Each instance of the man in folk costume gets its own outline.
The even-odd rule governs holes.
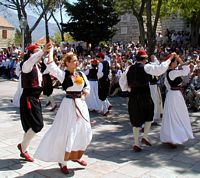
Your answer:
[[[163,110],[162,99],[160,89],[158,85],[159,80],[159,76],[149,75],[149,83],[151,96],[154,104],[154,115],[152,125],[157,125],[157,120],[158,122],[161,118],[161,114],[162,116]],[[150,64],[155,65],[161,64],[160,63],[156,57],[157,56],[152,55],[150,58]]]
[[[43,80],[42,84],[43,90],[43,95],[47,101],[46,103],[46,107],[47,106],[51,105],[51,107],[50,111],[54,111],[55,110],[57,105],[56,104],[52,96],[51,96],[53,92],[53,85],[50,73],[47,68],[46,65],[46,60],[47,60],[49,59],[45,59],[41,64],[41,69]]]
[[[44,55],[49,52],[51,48],[51,44],[46,44],[42,50],[39,50],[39,46],[36,44],[31,44],[28,48],[28,54],[26,54],[30,57],[25,61],[23,62],[22,67],[21,77],[22,83],[23,92],[20,99],[20,114],[22,126],[25,133],[22,142],[17,146],[20,151],[20,156],[24,158],[27,161],[33,162],[34,161],[27,151],[28,145],[29,147],[30,142],[37,132],[40,132],[43,127],[43,121],[41,104],[39,98],[42,92],[42,74],[39,69],[37,64],[42,57]]]
[[[109,109],[110,110],[112,106],[108,100],[107,98],[109,94],[110,81],[109,76],[110,69],[109,62],[106,60],[104,60],[105,55],[102,53],[98,53],[96,57],[97,57],[100,62],[98,66],[98,70],[97,74],[98,78],[98,92],[99,100],[100,98],[102,105],[102,109],[100,110],[104,111],[101,113],[105,116],[109,113]]]
[[[153,119],[154,111],[154,105],[151,97],[149,85],[149,74],[151,75],[158,76],[162,74],[167,70],[173,55],[168,60],[164,62],[159,65],[146,64],[148,56],[145,50],[139,50],[137,55],[136,57],[136,61],[133,65],[129,66],[125,72],[122,75],[119,81],[120,86],[123,92],[124,91],[128,91],[130,92],[128,105],[128,110],[130,118],[130,121],[132,125],[133,129],[134,143],[133,149],[136,153],[142,150],[139,140],[139,132],[140,128],[144,123],[144,134],[141,141],[144,144],[151,146],[148,136]]]

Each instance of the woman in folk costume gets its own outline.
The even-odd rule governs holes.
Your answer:
[[[23,91],[23,89],[21,85],[21,66],[19,61],[16,65],[16,71],[15,72],[16,74],[19,78],[17,89],[12,101],[12,104],[17,107],[20,107],[20,98]]]
[[[20,116],[23,129],[25,133],[22,142],[17,145],[17,149],[18,148],[20,152],[20,156],[24,158],[27,161],[33,162],[34,161],[27,151],[27,149],[31,141],[37,133],[41,131],[43,127],[43,119],[42,112],[41,103],[39,98],[42,92],[42,75],[38,67],[38,62],[41,60],[42,56],[49,52],[51,48],[51,43],[47,43],[42,50],[39,50],[39,46],[36,44],[31,44],[28,48],[28,52],[24,58],[24,60],[22,63],[21,79],[23,91],[20,100]]]
[[[53,47],[48,57],[47,68],[53,76],[57,78],[62,84],[63,90],[67,91],[66,92],[66,97],[64,97],[58,110],[56,115],[52,126],[45,135],[42,140],[35,154],[35,158],[48,162],[59,162],[60,169],[63,173],[68,174],[67,161],[71,160],[77,162],[85,167],[87,164],[84,160],[80,160],[86,149],[90,143],[92,138],[92,132],[90,122],[89,112],[85,101],[85,97],[89,94],[90,90],[89,82],[86,77],[84,73],[76,71],[78,60],[76,55],[72,53],[69,53],[64,56],[64,64],[67,68],[67,70],[63,71],[54,63],[53,58]]]
[[[152,119],[153,121],[154,109],[154,105],[151,97],[149,85],[149,74],[153,75],[158,76],[162,74],[167,70],[170,63],[170,60],[172,57],[168,60],[164,62],[159,65],[146,64],[148,56],[145,50],[139,50],[137,56],[137,60],[134,64],[127,68],[127,69],[122,75],[119,81],[120,86],[123,92],[124,91],[129,91],[130,93],[129,95],[128,110],[130,118],[130,121],[133,127],[134,144],[133,149],[136,153],[142,150],[139,140],[139,131],[140,127],[144,124],[144,134],[142,139],[141,142],[147,145],[151,146],[151,144],[149,140],[148,135],[151,125]]]
[[[91,61],[91,67],[84,72],[88,79],[90,84],[90,95],[86,98],[85,102],[86,101],[88,108],[91,111],[95,111],[100,112],[101,110],[101,103],[98,96],[98,79],[97,75],[98,67],[98,60],[94,59],[92,60]]]
[[[161,128],[160,134],[160,138],[161,142],[166,143],[172,148],[176,148],[176,144],[181,144],[188,140],[189,139],[194,139],[193,135],[189,116],[186,104],[181,91],[182,76],[185,76],[189,74],[190,70],[189,66],[184,64],[181,68],[177,69],[178,63],[183,65],[183,63],[182,59],[177,55],[176,55],[171,62],[169,69],[167,72],[165,80],[165,84],[168,91],[166,95],[166,97],[164,105],[164,109]]]

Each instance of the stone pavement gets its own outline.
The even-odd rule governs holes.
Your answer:
[[[195,139],[189,141],[176,149],[170,149],[164,145],[161,144],[159,140],[159,126],[152,128],[151,135],[152,147],[143,146],[143,151],[139,153],[135,153],[131,149],[133,142],[132,133],[132,129],[129,123],[127,111],[127,98],[119,98],[121,97],[109,98],[113,106],[112,112],[107,117],[103,117],[95,113],[91,113],[91,120],[96,120],[96,124],[93,127],[93,139],[84,156],[84,159],[88,162],[88,166],[85,168],[73,162],[69,161],[70,174],[66,175],[62,174],[59,169],[57,163],[47,163],[37,160],[33,163],[26,162],[20,158],[16,145],[21,141],[23,135],[23,131],[20,123],[19,110],[11,105],[10,101],[14,94],[17,86],[17,82],[4,80],[0,79],[0,178],[11,178],[15,177],[26,178],[59,178],[64,177],[87,178],[200,178],[200,112],[190,113]],[[37,147],[42,137],[51,126],[56,112],[49,112],[49,108],[43,108],[45,127],[34,139],[29,148],[29,152],[33,154]],[[65,93],[61,90],[55,89],[53,94],[58,105]],[[43,106],[45,102],[42,100]]]

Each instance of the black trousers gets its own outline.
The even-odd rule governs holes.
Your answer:
[[[140,127],[146,122],[148,122],[153,121],[154,111],[154,104],[151,97],[150,93],[151,92],[147,89],[144,90],[132,91],[129,96],[128,109],[129,114],[130,118],[130,121],[133,127]]]
[[[107,78],[101,78],[100,80],[99,78],[98,85],[98,91],[99,99],[103,101],[107,99],[105,98],[107,98],[109,94],[110,80]]]
[[[40,132],[44,125],[43,122],[42,110],[41,103],[39,99],[38,92],[40,91],[35,91],[34,93],[34,88],[32,92],[27,92],[27,91],[25,88],[20,99],[20,114],[22,126],[24,131],[27,132],[29,129],[30,127],[35,133]],[[29,96],[26,95],[29,94]],[[40,92],[41,94],[41,91]]]

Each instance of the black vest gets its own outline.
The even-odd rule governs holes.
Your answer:
[[[169,76],[169,72],[173,70],[171,69],[167,71],[167,78],[168,82],[171,87],[176,87],[180,86],[180,85],[182,82],[183,81],[181,77],[174,78],[176,79],[174,80],[170,80]]]
[[[127,79],[128,85],[130,88],[141,87],[148,87],[149,85],[149,76],[144,70],[144,65],[141,63],[136,63],[132,65],[129,69],[127,73]]]
[[[34,64],[32,71],[28,73],[23,73],[22,71],[21,76],[22,82],[21,80],[22,84],[22,88],[37,88],[41,87],[39,85],[38,75],[38,71],[35,65]]]
[[[89,70],[89,74],[87,76],[88,80],[93,81],[97,81],[98,80],[97,73],[98,69],[96,68],[92,68]]]
[[[103,77],[101,78],[108,78],[109,73],[109,69],[110,69],[108,61],[102,61],[103,69],[102,73],[103,71]]]

